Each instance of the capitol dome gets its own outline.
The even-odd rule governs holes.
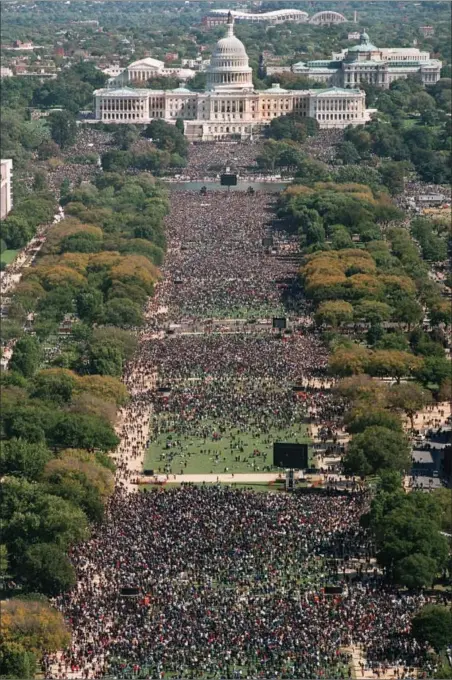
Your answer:
[[[245,47],[241,41],[234,35],[233,26],[233,19],[231,14],[228,14],[227,35],[218,41],[214,48],[207,73],[207,90],[238,89],[252,89],[252,70],[249,66],[249,62]]]
[[[215,47],[212,55],[212,59],[222,58],[223,59],[228,56],[235,57],[240,57],[248,60],[246,50],[244,44],[232,33],[226,37],[219,40]],[[229,25],[233,28],[232,24],[227,24]]]

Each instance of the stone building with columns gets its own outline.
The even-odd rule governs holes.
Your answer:
[[[155,119],[162,119],[173,124],[178,118],[184,121],[185,135],[192,141],[198,140],[205,141],[229,138],[250,138],[277,117],[293,112],[305,117],[312,117],[318,121],[320,128],[343,128],[349,125],[364,124],[370,117],[370,111],[365,108],[365,94],[360,89],[331,87],[318,90],[285,90],[277,84],[266,90],[255,90],[252,81],[252,72],[244,45],[234,34],[233,21],[231,15],[228,19],[227,36],[219,40],[215,46],[207,72],[206,88],[204,92],[196,92],[182,86],[172,90],[158,90],[109,87],[94,91],[95,109],[95,119],[107,123],[147,123]]]
[[[322,82],[327,85],[341,87],[357,87],[362,82],[368,82],[382,88],[387,89],[393,81],[406,78],[410,75],[420,75],[423,83],[427,85],[436,83],[440,78],[442,62],[436,59],[431,59],[429,53],[415,48],[379,48],[372,44],[368,34],[364,32],[360,35],[360,43],[337,53],[332,53],[332,60],[320,60],[296,63],[292,67],[292,71],[313,80]]]

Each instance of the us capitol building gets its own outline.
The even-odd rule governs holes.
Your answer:
[[[116,82],[123,83],[122,74],[109,83],[112,86],[94,91],[95,120],[107,123],[147,123],[157,118],[173,124],[178,119],[183,119],[185,134],[190,141],[208,141],[229,138],[250,138],[273,119],[292,112],[317,120],[320,128],[344,128],[350,125],[363,124],[370,119],[371,111],[365,108],[365,93],[359,89],[333,87],[325,89],[301,90],[285,90],[277,84],[266,90],[254,90],[252,79],[252,72],[244,45],[234,34],[233,19],[229,14],[226,37],[219,40],[215,46],[207,72],[206,91],[194,92],[182,86],[172,90],[134,89],[124,85],[117,89]]]

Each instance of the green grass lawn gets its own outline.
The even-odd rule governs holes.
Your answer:
[[[14,250],[10,249],[12,250],[4,250],[4,251],[0,253],[0,261],[6,264],[10,264],[15,258],[19,250]]]
[[[260,435],[256,433],[242,433],[235,429],[227,430],[218,441],[210,437],[205,440],[200,437],[176,436],[180,444],[167,450],[166,446],[170,433],[162,433],[151,443],[146,453],[144,464],[144,468],[164,472],[165,464],[173,457],[170,463],[170,474],[216,474],[225,473],[225,467],[229,473],[244,473],[263,472],[264,466],[271,465],[273,454],[273,442],[309,443],[306,424],[298,423],[289,429],[283,430],[273,429],[270,434]],[[252,456],[255,449],[267,456]],[[212,422],[212,434],[217,430]]]

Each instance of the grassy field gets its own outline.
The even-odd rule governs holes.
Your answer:
[[[211,437],[205,440],[201,438],[191,437],[179,437],[177,445],[167,449],[167,443],[172,443],[171,435],[164,433],[152,441],[146,453],[144,464],[144,468],[174,474],[218,474],[227,472],[244,473],[263,472],[265,467],[271,465],[273,454],[273,442],[309,443],[306,425],[299,423],[286,430],[272,430],[269,434],[261,435],[249,433],[245,434],[235,430],[226,431],[220,438],[215,440]],[[255,450],[264,455],[252,455]],[[216,426],[212,423],[212,434]],[[169,470],[164,470],[166,465],[170,466]]]
[[[4,251],[0,253],[0,261],[6,264],[10,264],[15,258],[17,254],[20,251],[16,250],[11,250],[5,250]]]

